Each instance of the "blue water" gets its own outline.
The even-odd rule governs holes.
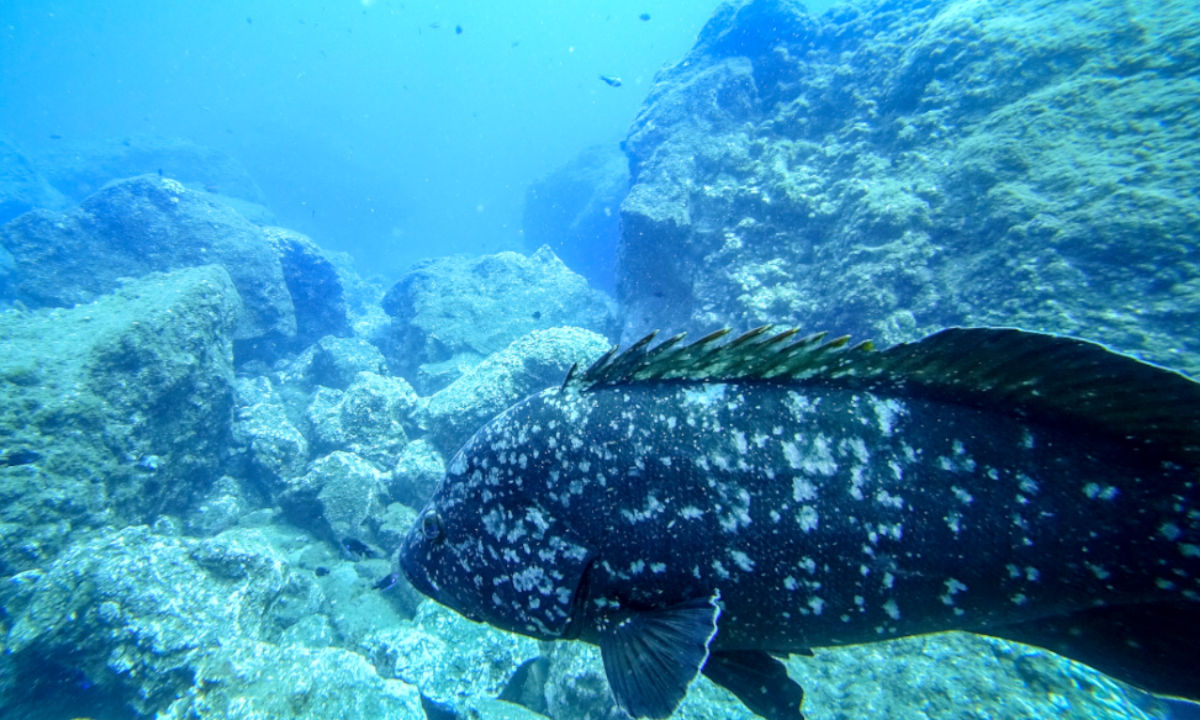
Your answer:
[[[717,4],[714,0],[619,0],[604,3],[552,0],[505,2],[398,2],[394,0],[326,0],[223,2],[56,2],[6,0],[0,7],[0,130],[31,154],[59,145],[151,136],[181,137],[231,154],[246,167],[281,224],[309,234],[325,247],[351,252],[362,267],[389,273],[429,255],[521,248],[521,205],[527,185],[593,144],[615,144],[624,136],[658,69],[681,58]],[[623,79],[618,89],[599,81],[601,74]]]
[[[1197,151],[1174,58],[1079,60],[1107,44],[1156,51],[1181,39],[1163,34],[1159,46],[1130,39],[1164,33],[1186,2],[1128,8],[1129,27],[1108,26],[1115,2],[1091,19],[1088,3],[1012,2],[1014,18],[965,2],[887,49],[899,70],[843,50],[934,4],[923,0],[850,0],[826,25],[864,29],[861,37],[795,35],[776,48],[777,26],[745,28],[691,68],[680,66],[658,89],[684,88],[675,99],[647,103],[658,72],[685,59],[720,0],[68,0],[0,0],[0,151],[10,143],[54,188],[20,209],[62,210],[63,223],[27,224],[0,245],[0,504],[0,636],[0,718],[128,718],[136,702],[143,717],[216,717],[249,696],[243,718],[285,696],[311,718],[359,716],[341,705],[349,693],[391,682],[484,708],[502,689],[521,696],[518,668],[549,654],[560,701],[581,713],[611,707],[598,658],[483,629],[416,595],[391,566],[396,544],[455,451],[431,440],[475,431],[455,424],[495,400],[478,387],[421,415],[454,378],[475,372],[511,342],[568,325],[595,330],[573,352],[671,323],[798,323],[832,317],[828,330],[909,340],[937,325],[996,324],[1075,334],[1194,374],[1200,267],[1194,198]],[[813,718],[847,717],[845,707],[878,709],[881,717],[1022,717],[1023,706],[1127,718],[1197,718],[1197,706],[1152,698],[1044,652],[958,633],[793,660]],[[530,253],[545,234],[570,226],[571,212],[525,229],[529,190],[585,153],[597,166],[614,157],[650,167],[625,219],[653,230],[626,238],[623,293],[615,292],[616,207],[584,218],[599,247],[554,248],[608,298],[549,274],[543,288],[515,261],[480,257],[506,249]],[[257,297],[254,273],[221,255],[230,276],[176,275],[182,299],[140,276],[181,266],[138,256],[158,239],[203,254],[233,222],[209,209],[227,201],[254,224],[251,241],[267,243],[256,224],[305,232],[322,250],[344,252],[359,273],[336,273],[315,248],[287,246],[299,259],[262,284],[289,297]],[[86,305],[136,274],[144,294],[199,310],[184,320],[128,300],[94,323]],[[39,238],[75,239],[110,246],[76,265],[46,252],[57,278],[39,277]],[[255,331],[239,336],[216,320],[213,286],[244,294]],[[658,154],[653,123],[685,125],[711,99],[711,136],[723,149],[704,158],[709,137],[670,127],[675,144]],[[104,182],[141,173],[134,196],[101,202],[93,217],[74,208]],[[747,711],[724,696],[695,693],[677,716],[689,720]],[[122,222],[173,195],[190,226],[176,238],[157,216]],[[756,68],[706,86],[691,70],[733,59]],[[572,213],[601,194],[587,174],[558,198]],[[499,397],[545,379],[478,376]],[[999,82],[976,52],[1011,62],[1012,83]],[[176,463],[195,469],[194,488],[172,486]],[[408,274],[415,263],[456,253],[469,255]],[[246,615],[254,631],[215,638]],[[676,235],[672,192],[687,184]],[[1017,58],[1022,48],[1057,47],[1061,54]],[[417,292],[379,301],[416,276]],[[0,191],[0,227],[17,215]],[[188,167],[177,164],[207,148],[219,154]],[[290,338],[275,312],[300,316]],[[351,462],[348,481],[322,462]],[[545,696],[520,701],[550,716]],[[82,292],[92,271],[110,284]],[[814,18],[835,3],[806,3]]]

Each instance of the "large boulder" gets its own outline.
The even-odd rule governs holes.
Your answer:
[[[569,267],[584,276],[591,285],[610,293],[615,287],[616,247],[620,236],[619,207],[628,190],[629,180],[628,160],[615,144],[591,147],[545,177],[531,184],[526,192],[522,221],[523,236],[526,247],[532,252],[545,244]]]
[[[568,269],[548,247],[527,256],[510,251],[482,257],[455,256],[433,260],[415,268],[391,288],[383,299],[383,308],[393,319],[391,328],[381,340],[393,371],[406,376],[423,395],[449,384],[462,371],[531,331],[569,325],[605,333],[612,327],[614,310],[611,301],[603,293],[591,289],[582,277]]]
[[[280,227],[266,226],[262,230],[280,262],[284,280],[294,308],[296,323],[296,335],[285,339],[284,348],[303,348],[325,336],[345,336],[350,334],[347,304],[340,274],[336,268],[314,241],[299,232]]]
[[[240,295],[245,309],[235,329],[235,339],[273,335],[295,336],[296,318],[279,257],[260,229],[232,209],[173,180],[154,176],[142,176],[108,185],[68,213],[34,211],[17,218],[0,230],[0,241],[13,256],[16,267],[11,285],[17,299],[30,307],[69,307],[113,290],[122,278],[137,277],[153,272],[211,263],[224,266]]]
[[[29,307],[64,307],[86,302],[114,289],[123,278],[205,264],[219,264],[225,268],[241,296],[244,310],[235,328],[239,361],[256,357],[270,359],[283,350],[297,348],[328,334],[349,334],[345,302],[336,270],[308,237],[279,228],[261,228],[207,193],[192,190],[171,179],[150,174],[110,184],[67,213],[39,210],[26,213],[0,229],[0,242],[12,256],[6,292]]]
[[[0,603],[4,608],[4,678],[0,682],[0,713],[7,717],[77,716],[83,707],[93,717],[172,718],[218,717],[251,720],[267,717],[318,719],[349,717],[423,718],[418,690],[400,680],[381,678],[363,655],[330,645],[329,615],[362,615],[389,626],[400,621],[373,592],[353,594],[350,588],[363,586],[352,569],[323,556],[325,572],[315,575],[305,560],[292,558],[278,546],[295,543],[297,533],[236,527],[209,539],[181,538],[168,523],[158,523],[153,531],[141,526],[106,532],[75,546],[49,565],[0,581]]]
[[[128,282],[113,293],[74,308],[0,314],[0,337],[4,338],[0,372],[0,535],[23,541],[0,543],[0,575],[21,571],[59,552],[76,530],[108,523],[146,522],[164,512],[183,512],[214,481],[229,442],[233,401],[232,330],[242,311],[237,292],[223,267],[208,265]]]
[[[1004,324],[1078,334],[1200,373],[1200,337],[1191,331],[1200,308],[1200,197],[1193,190],[1200,131],[1194,71],[1200,47],[1186,2],[1145,6],[1110,0],[1079,4],[1021,0],[938,0],[907,5],[871,0],[840,4],[818,19],[793,0],[752,0],[722,5],[686,58],[660,76],[625,142],[634,178],[622,211],[618,290],[627,340],[655,327],[694,331],[784,323],[899,341],[951,324]]]
[[[414,418],[428,434],[428,439],[444,457],[450,458],[478,428],[499,413],[529,395],[562,382],[573,365],[586,368],[611,346],[602,335],[580,328],[562,327],[532,332],[516,340],[502,350],[490,356],[415,409]]]

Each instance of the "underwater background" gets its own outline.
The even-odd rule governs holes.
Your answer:
[[[4,1],[0,7],[0,718],[616,718],[595,648],[570,642],[550,645],[473,623],[418,595],[396,572],[394,552],[457,449],[487,419],[605,352],[655,329],[695,333],[773,323],[900,343],[949,325],[1007,325],[1080,337],[1200,377],[1200,9],[1194,1],[903,0],[683,2],[394,2],[390,0],[214,3]],[[1168,718],[1184,712],[1083,666],[1034,648],[960,632],[815,652],[789,661],[810,718]],[[676,718],[754,718],[730,694],[700,678]]]

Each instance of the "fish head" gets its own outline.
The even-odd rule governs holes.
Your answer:
[[[417,590],[472,620],[544,640],[578,636],[586,590],[586,574],[595,553],[572,536],[568,520],[555,512],[545,496],[548,463],[530,461],[540,440],[521,430],[537,423],[529,418],[538,408],[516,406],[481,429],[450,462],[446,474],[405,538],[399,554],[400,567]],[[538,453],[544,459],[552,453]]]

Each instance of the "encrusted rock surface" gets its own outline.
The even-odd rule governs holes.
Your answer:
[[[6,458],[0,465],[0,519],[5,537],[21,538],[21,542],[0,542],[0,575],[24,570],[57,553],[70,539],[73,528],[109,523],[149,521],[169,508],[182,512],[211,483],[229,442],[233,401],[232,330],[241,310],[237,293],[223,267],[208,265],[128,282],[112,294],[76,308],[0,313],[0,336],[4,336],[4,352],[0,354],[0,443]]]
[[[586,280],[566,267],[547,247],[527,256],[509,251],[482,257],[450,257],[433,260],[412,270],[389,290],[383,300],[383,309],[394,318],[391,329],[381,341],[393,371],[408,378],[424,395],[445,386],[465,369],[531,331],[569,325],[606,333],[612,326],[614,308],[607,296],[588,287]]]
[[[141,176],[109,185],[83,201],[79,207],[66,213],[36,210],[17,218],[0,230],[0,241],[14,257],[16,268],[12,285],[16,298],[31,307],[61,307],[89,301],[114,289],[122,278],[138,277],[152,271],[162,271],[203,264],[222,264],[237,287],[245,309],[234,334],[239,339],[275,334],[290,336],[296,333],[296,320],[278,256],[257,227],[233,210],[168,178]]]
[[[86,199],[71,211],[32,210],[0,228],[0,243],[12,257],[3,291],[28,307],[62,307],[92,300],[115,289],[122,279],[198,265],[217,264],[224,266],[241,296],[243,309],[235,329],[239,359],[276,357],[283,350],[299,349],[325,335],[350,334],[345,298],[336,269],[308,237],[280,228],[261,228],[209,194],[189,189],[175,180],[151,175],[114,182]]]
[[[450,385],[436,393],[417,409],[414,417],[428,433],[428,439],[446,457],[450,457],[482,424],[521,399],[548,386],[560,384],[573,364],[585,367],[609,349],[610,344],[602,335],[579,328],[563,327],[533,332],[515,341],[503,350],[490,356]]]
[[[1186,2],[1136,6],[1116,0],[1059,5],[1036,0],[845,3],[814,19],[791,0],[755,0],[722,6],[687,57],[660,76],[626,141],[634,182],[622,209],[619,291],[627,340],[656,327],[697,331],[779,323],[897,342],[951,324],[998,324],[1079,334],[1193,372],[1200,371],[1200,338],[1191,330],[1200,314],[1200,248],[1192,241],[1200,224],[1200,196],[1191,191],[1200,147],[1200,116],[1190,110],[1200,98],[1193,79],[1200,47]]]

